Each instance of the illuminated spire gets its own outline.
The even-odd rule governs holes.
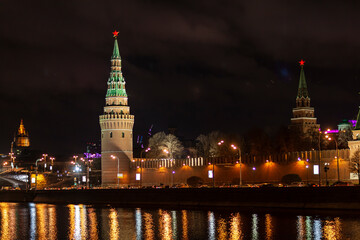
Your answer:
[[[111,59],[111,69],[110,76],[108,80],[108,88],[107,92],[106,97],[127,97],[127,94],[125,88],[125,80],[122,74],[121,67],[121,59],[119,51],[118,42],[117,40],[118,32],[116,31],[113,32],[113,37],[115,38],[113,52]]]
[[[26,135],[26,133],[25,128],[23,123],[23,119],[21,119],[20,125],[18,131],[18,135]]]
[[[301,60],[299,63],[300,63],[301,70],[300,73],[300,77],[298,91],[297,97],[300,98],[308,98],[309,96],[307,88],[306,79],[305,80],[304,65],[305,61]]]

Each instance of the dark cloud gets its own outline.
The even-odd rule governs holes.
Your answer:
[[[299,71],[297,61],[303,57],[306,62],[305,70],[312,102],[321,125],[334,127],[342,119],[356,116],[358,101],[356,86],[359,79],[359,64],[360,36],[358,28],[360,6],[357,1],[338,2],[334,1],[220,1],[129,1],[70,1],[60,2],[38,1],[3,1],[0,10],[0,107],[2,113],[0,151],[7,152],[20,118],[24,118],[25,124],[31,135],[31,140],[34,147],[48,151],[69,153],[82,151],[85,141],[98,141],[100,133],[98,115],[102,112],[113,44],[111,33],[115,28],[120,32],[119,43],[131,110],[135,115],[135,134],[143,134],[153,123],[155,130],[164,130],[169,126],[178,126],[180,134],[190,137],[216,129],[231,132],[242,133],[254,125],[272,129],[290,123],[291,109],[295,103]]]

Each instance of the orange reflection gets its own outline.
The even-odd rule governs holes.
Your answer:
[[[144,219],[145,235],[145,239],[150,239],[148,240],[154,239],[154,226],[152,216],[150,213],[144,213]]]
[[[273,230],[272,218],[270,214],[266,214],[265,217],[265,221],[266,235],[266,239],[269,240],[273,239],[273,232],[272,228]]]
[[[187,240],[188,238],[188,225],[187,212],[186,210],[182,210],[182,237],[183,240]]]
[[[230,221],[230,239],[239,240],[239,239],[243,239],[241,227],[241,222],[240,215],[241,214],[237,213],[233,215],[232,214]]]
[[[80,217],[80,222],[81,230],[80,228],[81,239],[88,239],[88,236],[87,221],[86,206],[84,205],[79,205]]]
[[[57,234],[56,217],[56,210],[55,206],[51,206],[48,211],[49,213],[49,218],[48,216],[49,222],[49,239],[55,239],[57,238]]]
[[[118,215],[115,209],[110,209],[109,217],[110,233],[110,239],[119,239],[119,226]]]
[[[94,209],[92,208],[91,208],[87,211],[89,211],[89,226],[90,230],[89,231],[90,235],[90,239],[95,240],[99,239],[98,238],[98,233],[97,224],[96,213]]]
[[[37,233],[38,239],[42,240],[46,240],[48,235],[48,230],[49,230],[47,225],[48,223],[47,206],[43,204],[36,204],[37,225]]]
[[[341,239],[341,222],[339,218],[335,218],[335,220],[333,221],[326,220],[324,223],[324,227],[323,231],[324,235],[324,239],[330,239],[332,240]]]
[[[217,227],[218,235],[218,239],[228,239],[227,234],[226,222],[225,219],[221,218],[218,221],[218,229]]]
[[[166,211],[162,211],[160,208],[159,213],[160,217],[159,221],[161,238],[167,240],[173,239],[172,238],[172,227],[171,223],[172,221],[170,214]]]
[[[15,210],[11,205],[10,203],[0,203],[1,213],[1,239],[17,239],[16,233],[14,225],[16,224],[15,214]]]
[[[68,238],[71,239],[73,239],[74,234],[75,230],[74,231],[75,224],[75,220],[74,222],[75,216],[75,212],[74,205],[70,204],[69,206],[68,204],[69,212],[69,234]]]

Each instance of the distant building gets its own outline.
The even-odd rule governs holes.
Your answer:
[[[128,97],[125,88],[125,80],[122,74],[121,67],[121,59],[117,39],[117,33],[115,30],[114,35],[115,39],[113,53],[111,59],[111,69],[110,76],[107,83],[108,87],[106,95],[106,103],[104,109],[104,113],[100,116],[101,138],[101,158],[102,180],[102,185],[108,185],[115,184],[119,181],[120,184],[129,184],[129,179],[130,163],[133,157],[133,135],[134,115],[130,115],[130,108],[128,104]]]
[[[291,123],[289,127],[290,131],[296,132],[300,135],[304,137],[311,137],[314,133],[319,131],[320,127],[320,124],[317,124],[317,119],[314,115],[314,108],[310,106],[310,99],[307,87],[304,70],[304,62],[302,59],[300,62],[300,67],[301,67],[299,84],[297,97],[296,98],[296,106],[293,110],[293,118],[291,118]]]
[[[18,131],[14,135],[14,139],[12,143],[11,144],[11,153],[14,153],[15,155],[16,156],[21,154],[23,150],[28,149],[29,149],[30,145],[29,135],[27,131],[25,129],[22,118],[20,124]]]
[[[352,124],[353,120],[349,120],[345,119],[339,124],[338,125],[338,131],[342,131],[351,130],[354,128]]]

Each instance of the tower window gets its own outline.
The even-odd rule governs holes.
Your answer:
[[[125,136],[124,132],[122,132],[122,138],[126,137]]]
[[[111,131],[110,133],[110,137],[111,139],[113,135]]]

